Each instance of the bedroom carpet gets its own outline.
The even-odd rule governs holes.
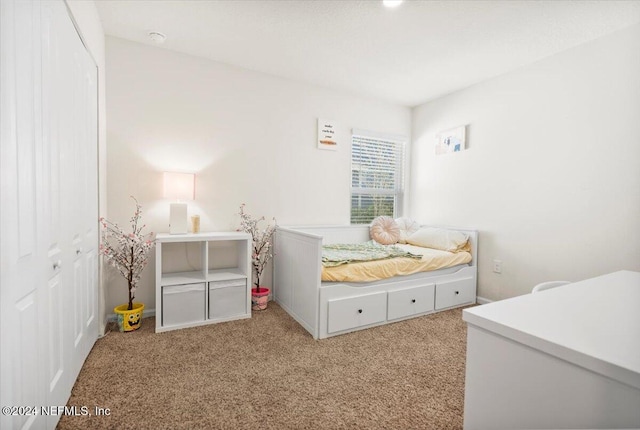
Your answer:
[[[254,313],[250,319],[156,334],[154,318],[145,318],[140,330],[130,333],[111,332],[96,342],[82,369],[73,389],[68,405],[88,408],[93,415],[96,406],[109,409],[110,416],[62,416],[58,429],[437,429],[462,429],[466,341],[466,326],[461,318],[460,308],[332,338],[316,341],[277,304],[270,302],[268,310]]]

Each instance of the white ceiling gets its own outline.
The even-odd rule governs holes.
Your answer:
[[[414,106],[525,65],[617,30],[640,22],[640,1],[406,1],[395,9],[384,8],[381,1],[270,0],[186,1],[97,0],[97,6],[106,34],[152,45],[147,32],[158,31],[168,36],[162,47],[286,78],[371,97],[407,106]]]

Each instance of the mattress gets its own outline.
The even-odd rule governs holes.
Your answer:
[[[380,260],[345,264],[332,267],[322,267],[321,280],[327,282],[368,282],[417,273],[437,270],[471,262],[473,258],[468,251],[451,252],[405,244],[396,244],[400,248],[413,254],[421,255],[422,259],[417,259],[402,257]]]

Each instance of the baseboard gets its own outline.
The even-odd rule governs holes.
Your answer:
[[[478,296],[477,295],[476,302],[481,305],[486,304],[493,302],[493,300],[488,299]]]

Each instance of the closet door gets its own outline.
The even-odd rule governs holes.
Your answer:
[[[95,340],[98,329],[97,312],[98,265],[97,254],[98,237],[97,154],[97,69],[82,43],[62,2],[42,2],[42,38],[43,42],[42,71],[43,134],[45,143],[42,172],[45,180],[43,202],[46,234],[42,235],[44,247],[52,264],[63,262],[64,266],[48,280],[50,287],[48,291],[49,307],[46,323],[50,356],[48,379],[51,397],[66,399],[81,367]]]
[[[57,165],[50,168],[61,184],[56,197],[61,222],[58,228],[60,236],[52,238],[49,248],[60,242],[64,259],[68,264],[68,270],[63,271],[63,281],[66,287],[63,305],[64,318],[61,322],[66,338],[66,348],[71,351],[68,369],[73,382],[93,344],[98,329],[97,312],[97,257],[98,235],[97,136],[97,69],[78,36],[61,1],[55,3],[53,13],[56,44],[53,57],[57,87],[51,89],[55,105],[51,107],[52,116],[57,123],[58,155]]]
[[[42,195],[40,201],[42,208],[42,230],[40,247],[46,254],[48,265],[45,272],[45,294],[47,309],[41,314],[41,318],[47,353],[44,379],[47,384],[47,398],[64,399],[68,389],[71,378],[67,363],[68,356],[65,352],[65,334],[63,320],[57,315],[63,315],[65,310],[65,277],[68,270],[67,258],[63,253],[65,246],[63,240],[61,209],[61,147],[65,138],[61,135],[60,113],[56,110],[57,101],[63,98],[66,91],[61,82],[63,74],[62,65],[60,31],[56,31],[59,12],[54,3],[44,1],[41,5],[41,19],[42,61],[41,65],[42,87],[42,126],[43,146],[41,156],[41,166],[38,170],[42,176]]]
[[[0,257],[2,264],[0,275],[0,402],[2,406],[30,406],[65,405],[78,372],[97,337],[97,246],[98,242],[97,177],[97,101],[96,68],[78,36],[63,1],[1,0],[0,5],[0,148]],[[27,415],[21,414],[0,416],[0,428],[54,428],[59,416]]]
[[[48,307],[44,279],[60,269],[49,264],[46,252],[39,241],[39,235],[43,230],[40,202],[43,197],[43,180],[39,170],[43,148],[41,128],[41,91],[39,67],[41,54],[39,5],[33,2],[20,1],[10,2],[0,1],[1,85],[0,127],[1,137],[1,193],[0,204],[2,269],[0,273],[1,338],[1,401],[3,406],[45,405],[47,400],[43,384],[47,367],[48,346],[42,328],[44,322],[42,318]],[[31,415],[8,416],[3,414],[0,423],[3,429],[45,427],[46,417]]]

